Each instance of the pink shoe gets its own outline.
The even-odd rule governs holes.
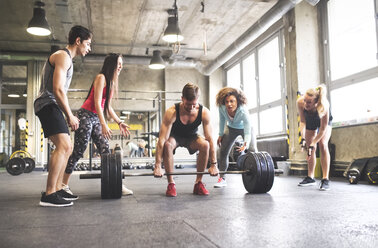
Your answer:
[[[200,195],[209,195],[209,191],[206,189],[204,184],[200,181],[194,185],[194,187],[193,194]]]
[[[177,196],[175,184],[173,183],[169,183],[167,187],[166,196],[171,197],[175,197]]]

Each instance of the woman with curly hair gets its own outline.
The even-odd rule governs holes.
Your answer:
[[[257,151],[257,145],[256,140],[250,120],[249,113],[246,107],[247,99],[244,93],[240,90],[226,86],[219,91],[216,97],[216,104],[219,109],[219,136],[217,142],[219,147],[217,156],[218,154],[219,171],[227,171],[229,164],[229,154],[233,145],[234,145],[235,141],[238,136],[242,136],[245,142],[236,149],[241,152],[248,148],[249,151]],[[227,186],[224,174],[220,174],[218,181],[214,186],[215,188],[219,188]]]

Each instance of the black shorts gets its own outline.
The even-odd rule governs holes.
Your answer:
[[[56,104],[50,104],[44,107],[37,113],[36,114],[40,120],[43,130],[45,139],[53,135],[61,133],[65,133],[69,134],[68,126],[67,125],[66,121],[62,112]]]
[[[186,147],[190,154],[194,154],[197,150],[194,150],[190,149],[190,144],[194,141],[200,136],[196,134],[186,137],[179,136],[173,135],[171,133],[171,137],[173,137],[176,141],[176,147],[173,153],[175,154],[175,151],[177,147]]]

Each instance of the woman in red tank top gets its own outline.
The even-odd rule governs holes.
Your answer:
[[[128,125],[121,120],[117,115],[111,105],[113,96],[118,87],[118,78],[121,71],[123,62],[120,54],[111,53],[105,57],[103,66],[99,74],[95,77],[85,101],[79,110],[77,114],[80,121],[79,127],[75,132],[75,139],[73,151],[68,161],[63,180],[63,187],[68,193],[73,194],[69,189],[68,184],[69,178],[78,160],[83,157],[84,152],[86,149],[91,138],[96,146],[100,154],[110,153],[109,144],[109,140],[111,137],[112,131],[108,126],[105,118],[112,119],[118,124],[121,134],[126,137],[130,134]],[[129,195],[134,193],[123,185],[123,195]]]

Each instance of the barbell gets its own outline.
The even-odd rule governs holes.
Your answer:
[[[245,189],[250,193],[267,193],[273,186],[275,174],[282,174],[282,170],[274,170],[274,163],[272,157],[266,152],[248,152],[240,156],[239,156],[236,163],[240,171],[220,171],[219,174],[241,174]],[[118,153],[115,154],[105,154],[101,155],[101,173],[81,174],[79,179],[92,179],[101,178],[101,199],[119,199],[122,195],[122,181],[125,177],[144,176],[153,176],[153,173],[133,173],[131,174],[122,172],[122,156]],[[175,172],[167,173],[164,175],[187,175],[210,174],[207,172],[196,172]]]

